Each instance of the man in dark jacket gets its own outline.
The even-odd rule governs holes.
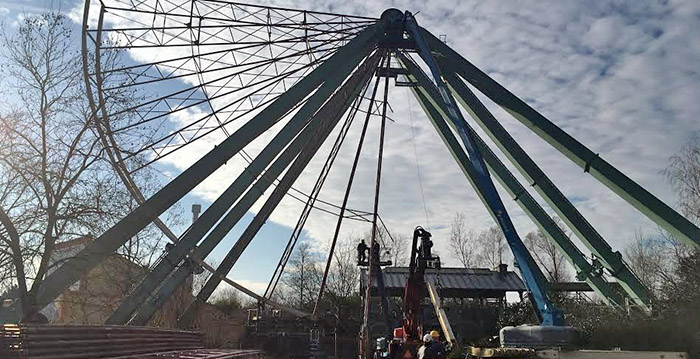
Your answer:
[[[357,248],[357,252],[358,264],[361,264],[367,261],[367,254],[366,254],[369,249],[364,240],[363,240],[358,244]]]
[[[440,337],[439,333],[435,330],[430,332],[431,342],[427,349],[430,353],[430,359],[445,359],[446,357],[445,349],[444,345],[439,341]]]

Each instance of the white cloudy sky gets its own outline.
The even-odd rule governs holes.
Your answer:
[[[392,1],[298,1],[267,1],[262,3],[313,10],[377,16],[389,6],[414,12],[420,24],[436,35],[446,35],[449,45],[584,144],[667,203],[675,207],[675,198],[662,173],[670,158],[700,127],[696,117],[700,110],[700,2],[695,0],[661,1]],[[390,230],[408,236],[417,224],[431,228],[439,251],[447,255],[447,230],[454,212],[465,212],[469,227],[481,231],[493,223],[425,116],[406,88],[391,88],[390,99],[394,112],[387,130],[380,212]],[[500,109],[488,104],[502,123],[617,251],[630,241],[636,230],[655,231],[655,225]],[[302,208],[299,202],[287,198],[282,202],[258,238],[231,275],[256,289],[262,289]],[[376,120],[372,125],[350,203],[352,207],[371,211],[379,125]],[[352,129],[320,197],[340,204],[360,128],[359,121]],[[241,161],[233,161],[190,194],[184,203],[210,203],[231,182],[231,175],[240,171]],[[314,211],[307,225],[306,237],[322,249],[332,235],[335,222],[332,217]],[[36,0],[0,1],[0,14],[9,25],[24,13],[32,13],[57,4]],[[312,187],[329,147],[327,143],[295,186],[307,191]],[[182,170],[215,144],[202,142],[167,164]],[[504,195],[504,200],[521,235],[535,228],[517,206]],[[346,235],[365,233],[368,225],[349,224],[343,228]],[[65,10],[80,9],[83,5],[66,0],[59,7]],[[422,174],[427,219],[417,176],[418,166]],[[213,256],[222,258],[223,246]],[[229,246],[235,238],[231,237],[223,244]]]

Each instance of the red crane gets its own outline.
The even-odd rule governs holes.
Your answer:
[[[433,244],[430,233],[421,227],[416,227],[413,236],[409,268],[409,275],[404,290],[402,327],[394,329],[394,338],[389,346],[388,359],[406,359],[417,358],[417,349],[422,343],[423,324],[422,319],[422,304],[427,288],[424,276],[426,268],[439,268],[440,264],[439,258],[431,254]]]

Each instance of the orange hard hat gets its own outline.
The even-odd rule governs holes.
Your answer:
[[[430,336],[433,338],[439,338],[440,336],[439,332],[435,330],[433,330],[430,332]]]

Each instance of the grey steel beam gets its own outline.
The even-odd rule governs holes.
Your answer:
[[[47,276],[42,286],[37,290],[35,302],[25,308],[25,314],[31,314],[47,305],[76,281],[85,273],[93,268],[166,210],[227,161],[253,139],[268,129],[322,83],[334,72],[345,67],[347,60],[355,53],[368,46],[376,39],[376,35],[383,32],[384,23],[380,22],[366,28],[333,55],[296,84],[220,144],[156,193],[141,205],[87,246],[73,258],[67,261],[53,273]]]
[[[224,217],[218,224],[194,250],[190,257],[205,258],[210,254],[223,238],[240,220],[243,216],[271,185],[276,178],[284,171],[304,147],[324,125],[324,119],[317,114],[310,121],[309,125],[294,140],[274,162],[266,172],[248,191]],[[191,272],[189,267],[181,265],[172,276],[165,280],[156,293],[147,300],[127,323],[131,325],[145,325],[176,289],[181,285]]]
[[[597,256],[612,275],[620,281],[622,286],[634,303],[649,312],[651,303],[651,296],[648,290],[625,263],[619,252],[614,252],[608,243],[573,205],[514,139],[510,135],[467,86],[455,74],[452,67],[448,64],[444,64],[446,70],[445,77],[460,102],[471,116],[497,145],[510,161],[554,210],[593,253]]]
[[[326,99],[351,72],[363,58],[369,54],[369,49],[360,49],[348,57],[343,67],[339,67],[308,100],[304,105],[256,157],[245,170],[209,207],[168,252],[135,288],[106,321],[106,324],[125,324],[134,312],[164,281],[168,276],[211,228],[217,223],[230,207],[256,179],[268,165],[292,139],[294,140],[285,153],[286,164],[278,171],[282,171],[299,151],[312,132],[307,125],[311,118],[308,114],[316,111]],[[301,131],[306,135],[295,138]],[[244,211],[248,210],[247,206]]]
[[[83,73],[86,86],[85,89],[91,110],[95,116],[98,112],[102,114],[102,118],[95,118],[95,128],[99,134],[100,139],[115,170],[124,183],[127,189],[139,204],[143,203],[146,199],[140,189],[136,186],[131,178],[127,175],[128,171],[123,163],[121,154],[117,151],[112,150],[110,143],[114,143],[114,139],[109,130],[109,123],[102,120],[109,118],[104,106],[98,106],[95,101],[89,76],[89,67],[87,45],[87,32],[83,30],[82,37]],[[95,67],[95,83],[97,87],[98,102],[102,104],[105,102],[101,91],[102,83],[102,78],[100,70],[100,51],[96,51],[93,63]],[[171,242],[176,242],[178,238],[167,226],[160,218],[156,217],[153,222],[165,235]],[[246,294],[255,293],[227,278],[222,279]],[[276,307],[299,316],[303,316],[307,314],[295,311],[288,307],[285,307],[275,303]],[[87,23],[87,18],[90,13],[90,4],[86,1],[84,12],[84,23]],[[105,8],[103,6],[100,10],[100,16],[98,22],[98,28],[100,30]],[[205,263],[201,261],[197,263],[207,270],[212,272],[216,270]],[[95,41],[98,45],[103,32],[98,30]]]
[[[474,139],[491,173],[495,174],[496,178],[523,210],[575,268],[578,280],[585,280],[595,292],[599,294],[607,304],[620,307],[624,306],[624,299],[600,276],[596,274],[596,269],[587,261],[585,257],[570,239],[512,174],[494,153],[469,125],[468,130]],[[433,104],[439,95],[431,91],[431,87],[420,86],[420,89],[412,88],[413,93],[445,143],[459,163],[466,160],[466,156],[447,126],[440,114]],[[401,61],[411,74],[410,78],[414,80],[419,84],[430,84],[417,66],[404,57],[400,56]]]
[[[421,29],[421,33],[443,63],[449,63],[459,75],[500,106],[544,140],[598,180],[663,228],[667,230],[676,238],[693,247],[700,247],[700,229],[688,220],[610,164],[557,126],[545,117],[487,75],[442,42],[425,29]]]
[[[215,273],[223,275],[228,273],[262,226],[279,203],[290,187],[298,177],[323,143],[343,114],[349,107],[354,99],[369,80],[384,52],[378,52],[366,60],[355,73],[321,109],[316,116],[326,120],[325,124],[313,136],[292,164],[255,217],[220,264]],[[220,276],[213,276],[206,283],[178,321],[178,327],[189,326],[200,305],[208,299],[221,281]]]
[[[187,279],[193,272],[193,268],[183,262],[171,276],[167,278],[163,285],[159,287],[155,294],[149,297],[130,319],[124,323],[128,325],[141,326],[147,325],[150,320],[155,314],[166,302],[176,290],[182,286]],[[216,275],[214,272],[212,275]]]
[[[114,144],[114,139],[109,129],[109,122],[102,119],[109,119],[105,106],[99,106],[95,103],[88,68],[87,31],[83,31],[82,38],[83,72],[86,85],[85,89],[91,110],[94,114],[101,113],[103,117],[95,119],[95,126],[100,136],[100,139],[113,165],[115,170],[126,186],[128,190],[137,201],[140,206],[146,199],[140,189],[136,186],[131,177],[127,175],[128,171],[122,160],[121,154],[117,151],[112,151],[110,143]],[[97,87],[96,91],[100,105],[105,103],[101,89],[102,87],[102,75],[100,69],[100,51],[96,51],[93,63],[95,67],[95,82]],[[173,243],[180,239],[167,226],[160,218],[156,217],[154,223],[166,236]],[[228,278],[223,278],[224,281],[236,288],[242,292],[257,299],[260,298],[255,293]],[[297,316],[306,316],[307,314],[279,304],[278,303],[270,302],[273,307],[284,310]],[[208,271],[213,272],[216,270],[200,259],[197,263]],[[101,6],[97,29],[101,29],[105,8]],[[91,12],[89,10],[90,4],[86,1],[84,13],[84,23],[87,23],[87,18]],[[99,44],[103,32],[98,30],[95,43]]]
[[[305,120],[303,121],[310,122],[269,167],[263,175],[259,177],[261,171],[256,174],[245,172],[238,177],[234,185],[241,179],[252,182],[258,179],[255,183],[237,203],[230,210],[216,226],[195,249],[194,254],[199,258],[205,258],[218,244],[223,238],[262,195],[299,153],[302,148],[318,128],[319,119]],[[126,316],[116,318],[116,310],[105,324],[121,324],[142,325],[137,323],[146,317],[150,318],[165,300],[186,278],[186,267],[181,265],[176,271],[179,275],[173,274],[170,278],[166,278],[177,266],[188,252],[184,252],[180,257],[169,258],[171,253],[185,242],[181,240],[172,248],[168,254],[152,271],[148,276],[158,271],[166,275],[153,280],[151,289],[143,291],[140,297],[132,299],[133,306],[130,312],[123,312]],[[235,202],[248,187],[249,183],[236,189],[236,193],[231,199],[231,203]],[[256,160],[265,154],[270,155],[274,158],[277,152],[265,153],[265,150],[278,151],[282,149],[268,146],[257,156]],[[130,319],[132,313],[143,305],[134,318]],[[143,302],[157,289],[157,293],[145,303]],[[199,242],[200,237],[194,237],[193,246]],[[229,208],[230,204],[221,210],[223,215]],[[301,116],[295,116],[290,122],[298,119],[304,119]],[[296,135],[292,130],[287,135]],[[253,162],[247,169],[250,170],[253,166]],[[211,229],[213,223],[204,233]],[[187,246],[187,251],[193,248]],[[216,221],[220,219],[220,214]]]

